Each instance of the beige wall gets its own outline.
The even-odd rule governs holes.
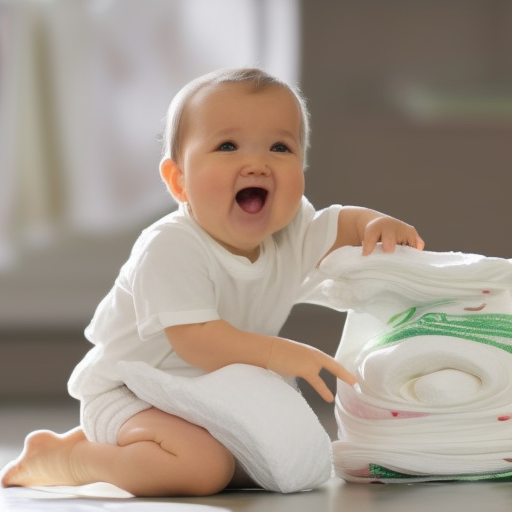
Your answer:
[[[338,2],[319,2],[303,0],[303,89],[309,99],[313,123],[313,143],[307,191],[317,207],[333,202],[366,205],[400,217],[414,224],[425,238],[428,249],[475,252],[504,257],[512,257],[512,238],[509,234],[512,159],[512,3],[496,1],[411,1],[346,0]],[[437,91],[437,96],[450,95],[453,110],[464,93],[478,98],[468,102],[466,110],[456,115],[447,113],[439,119],[419,120],[398,106],[405,98],[404,88],[413,86]],[[482,102],[496,101],[498,93],[506,96],[502,106],[480,107]],[[508,110],[508,116],[491,115],[490,109]]]

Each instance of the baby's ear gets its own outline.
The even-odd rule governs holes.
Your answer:
[[[173,160],[169,159],[163,159],[160,165],[160,172],[162,179],[166,184],[169,191],[175,199],[181,202],[185,202],[188,200],[185,188],[183,172]]]

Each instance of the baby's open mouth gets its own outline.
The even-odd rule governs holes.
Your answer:
[[[247,213],[257,213],[262,210],[265,204],[267,198],[268,192],[266,189],[258,187],[249,187],[239,191],[236,195],[236,200],[241,209]]]

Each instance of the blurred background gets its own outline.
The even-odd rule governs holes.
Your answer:
[[[475,252],[493,256],[512,257],[509,216],[512,151],[512,2],[505,0],[339,0],[335,2],[301,0],[0,0],[0,401],[66,399],[66,381],[73,368],[89,347],[82,334],[98,302],[107,293],[140,230],[175,207],[158,176],[162,120],[172,95],[191,78],[222,66],[258,65],[288,81],[298,82],[308,99],[312,117],[312,146],[306,180],[308,197],[319,209],[332,203],[366,205],[406,220],[417,227],[430,250]],[[343,324],[343,314],[312,306],[296,306],[282,335],[311,343],[334,355]]]

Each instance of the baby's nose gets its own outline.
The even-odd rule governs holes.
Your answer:
[[[270,168],[264,159],[260,158],[254,158],[244,164],[241,170],[241,174],[244,176],[257,175],[270,175]]]

